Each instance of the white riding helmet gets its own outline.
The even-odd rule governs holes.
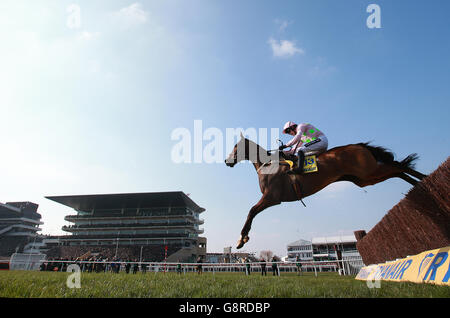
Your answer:
[[[287,133],[286,132],[287,129],[292,127],[293,126],[298,125],[294,123],[295,122],[289,121],[287,122],[286,122],[283,128],[283,133]]]

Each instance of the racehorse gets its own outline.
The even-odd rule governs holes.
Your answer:
[[[282,152],[272,155],[262,147],[244,137],[241,132],[241,138],[225,161],[227,166],[232,167],[242,160],[250,160],[257,171],[262,198],[250,210],[237,244],[237,250],[250,240],[248,234],[251,228],[252,221],[257,214],[270,207],[285,202],[297,201],[316,193],[332,183],[340,181],[349,181],[360,187],[364,187],[382,182],[391,178],[398,177],[413,185],[419,182],[412,177],[422,180],[426,175],[414,170],[414,161],[418,159],[417,154],[411,154],[401,161],[395,161],[393,153],[382,147],[372,146],[367,143],[352,144],[333,148],[317,156],[318,172],[296,175],[290,175],[286,173],[289,169],[288,165],[274,163],[284,163],[279,158]]]

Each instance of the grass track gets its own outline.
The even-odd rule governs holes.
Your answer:
[[[143,297],[184,298],[238,298],[242,297],[269,298],[332,297],[450,297],[450,287],[427,284],[423,284],[388,282],[381,282],[381,288],[368,288],[365,282],[357,281],[354,277],[340,276],[334,273],[322,273],[317,277],[308,273],[298,277],[295,273],[284,273],[281,277],[271,276],[262,277],[256,273],[246,277],[243,273],[205,273],[200,276],[191,272],[185,275],[178,275],[174,273],[153,273],[141,274],[81,273],[81,289],[71,289],[66,286],[66,281],[70,273],[37,272],[17,271],[2,271],[0,275],[0,297],[64,298],[87,297],[101,298],[106,297],[126,297],[138,298]]]

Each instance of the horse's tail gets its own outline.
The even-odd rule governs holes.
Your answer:
[[[365,143],[359,143],[358,145],[362,146],[369,150],[376,160],[383,163],[388,164],[392,164],[405,169],[415,169],[415,161],[420,158],[417,153],[410,154],[406,158],[399,162],[394,160],[394,154],[390,151],[383,147],[369,145],[369,141]]]
[[[419,157],[417,153],[415,153],[408,155],[406,158],[399,162],[399,165],[403,167],[411,169],[415,169],[415,161],[419,159]]]

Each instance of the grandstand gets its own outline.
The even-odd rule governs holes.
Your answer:
[[[33,245],[39,238],[37,232],[42,230],[39,226],[43,224],[41,221],[41,214],[37,213],[38,205],[31,202],[8,202],[4,204],[0,202],[0,256],[8,257],[15,252],[25,252],[32,249]]]
[[[116,258],[152,261],[194,261],[197,257],[206,255],[206,238],[198,236],[204,232],[198,227],[205,222],[198,216],[206,210],[200,207],[183,192],[160,192],[156,193],[138,193],[116,194],[60,196],[51,196],[46,198],[74,209],[76,214],[66,216],[65,220],[74,224],[61,227],[65,231],[72,234],[58,237],[59,246],[47,250],[47,256],[53,258],[75,258],[88,253],[95,253],[110,259]]]

